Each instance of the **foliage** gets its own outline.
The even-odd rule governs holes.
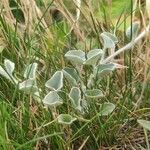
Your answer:
[[[149,59],[150,54],[149,47],[149,23],[147,18],[149,9],[146,14],[145,8],[149,8],[149,2],[144,3],[130,0],[124,1],[115,0],[111,1],[85,0],[72,1],[64,0],[47,1],[41,0],[21,0],[17,1],[13,0],[2,0],[0,4],[1,13],[0,14],[0,149],[8,150],[25,149],[56,149],[60,150],[73,149],[91,149],[93,150],[118,148],[127,149],[150,149],[148,132],[149,134],[149,97],[150,89],[149,78],[150,74]]]
[[[68,51],[65,55],[66,58],[72,62],[74,66],[77,66],[74,68],[65,68],[61,71],[56,71],[50,79],[45,83],[45,87],[51,90],[45,97],[42,101],[43,101],[44,105],[46,105],[49,107],[55,107],[60,105],[64,103],[63,102],[60,97],[59,95],[59,91],[62,91],[63,87],[65,86],[63,81],[64,75],[68,81],[72,81],[70,86],[75,85],[75,87],[71,87],[70,92],[71,93],[64,93],[69,96],[73,108],[79,110],[81,114],[82,113],[86,111],[86,112],[90,111],[88,109],[89,106],[88,99],[98,99],[104,96],[102,91],[98,89],[95,89],[95,87],[94,83],[98,83],[102,78],[104,76],[112,71],[117,68],[113,63],[107,64],[101,64],[100,61],[102,55],[106,52],[101,49],[95,49],[90,51],[89,51],[86,56],[85,52],[84,52],[80,50],[72,50]],[[20,79],[14,83],[19,83],[19,88],[21,90],[27,93],[34,95],[32,96],[36,95],[40,96],[39,91],[43,93],[45,90],[38,88],[36,80],[37,63],[32,63],[27,66],[24,73],[23,77],[27,79],[24,81],[20,81],[22,80]],[[15,67],[14,63],[9,60],[5,59],[4,62],[7,72],[4,72],[4,70],[1,66],[1,72],[0,72],[3,76],[11,81],[12,81],[10,77],[9,79],[9,74],[13,79],[12,72],[14,71]],[[109,33],[102,33],[108,36],[103,37],[104,39],[104,48],[112,48],[110,45],[112,44],[114,48],[116,41],[117,43],[117,38],[113,35]],[[108,107],[104,102],[104,105],[102,105],[101,115],[106,115],[110,113],[115,109],[115,105],[110,103]],[[87,80],[88,85],[85,85],[84,81],[85,81],[83,74],[83,72],[88,72],[88,69],[87,71],[85,65],[92,66],[92,73],[90,70],[89,75],[86,76],[92,77]],[[83,104],[83,99],[85,104],[85,101],[87,106],[86,109]],[[63,117],[59,117],[59,119],[57,120],[59,120]],[[72,121],[71,120],[70,123],[68,122],[69,125]],[[85,68],[85,70],[81,69]],[[53,108],[52,111],[54,111]]]

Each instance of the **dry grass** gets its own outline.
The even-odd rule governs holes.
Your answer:
[[[92,0],[88,1],[89,0],[78,1],[77,4],[75,0],[71,4],[71,8],[68,8],[68,1],[60,0],[54,0],[50,5],[47,1],[40,7],[35,0],[20,0],[18,4],[18,8],[14,8],[10,7],[9,0],[1,0],[0,5],[0,15],[1,19],[0,32],[0,46],[4,47],[6,54],[4,53],[1,59],[2,61],[8,54],[8,57],[16,59],[16,63],[23,66],[25,62],[36,60],[40,61],[41,75],[39,77],[47,78],[49,76],[48,71],[52,74],[53,70],[57,68],[62,68],[66,63],[63,56],[65,50],[71,48],[76,48],[80,49],[81,47],[86,51],[95,48],[101,48],[102,42],[99,34],[103,31],[108,31],[112,32],[116,29],[116,33],[120,41],[117,46],[117,49],[121,48],[127,41],[123,30],[115,26],[115,23],[123,21],[122,25],[125,30],[126,26],[126,20],[136,21],[140,22],[141,26],[140,32],[144,31],[150,20],[150,1],[146,0],[146,6],[135,0],[134,3],[135,12],[129,14],[125,13],[117,18],[112,18],[111,10],[113,1],[107,1],[106,6],[105,7],[111,11],[106,15],[106,20],[98,13],[102,13],[98,7],[104,4],[100,1],[94,0],[98,6],[94,5]],[[132,117],[136,120],[140,115],[146,117],[141,113],[136,113],[142,111],[140,107],[146,107],[148,102],[144,103],[145,98],[145,94],[148,90],[147,89],[150,79],[150,37],[148,34],[128,52],[123,53],[118,56],[115,61],[127,66],[129,66],[129,71],[128,69],[116,72],[116,76],[113,79],[116,90],[114,94],[108,84],[108,95],[113,98],[113,101],[120,107],[129,113],[126,117]],[[100,146],[100,150],[113,149],[119,150],[128,149],[138,149],[140,145],[145,145],[145,142],[143,132],[138,126],[123,126],[123,124],[117,124],[118,129],[114,130],[115,131],[119,130],[118,135],[115,133],[117,141],[110,146]],[[35,133],[35,129],[38,128],[37,134],[41,131],[44,136],[49,129],[45,127],[39,130],[40,115],[45,119],[46,110],[42,112],[41,108],[37,108],[35,104],[30,97],[30,109],[31,113],[30,124],[30,132],[26,134],[31,134]],[[56,12],[61,16],[66,28],[66,33],[60,32],[59,25],[55,22],[51,12],[52,9],[57,10]],[[22,125],[23,117],[22,115],[24,110],[21,110],[22,102],[17,102],[16,118],[19,118],[18,126]],[[77,146],[80,150],[84,148],[90,140],[89,136],[85,136],[81,141]],[[50,146],[46,139],[42,142],[36,141],[36,150]],[[23,21],[17,21],[17,19],[14,15],[12,9],[19,9],[23,15]],[[91,131],[92,140],[99,141],[94,137],[92,129],[88,127]],[[58,146],[60,141],[59,137],[51,144],[53,145],[57,144],[54,142],[59,141]],[[128,102],[130,98],[133,100],[128,108]],[[126,135],[126,127],[128,131],[131,127],[132,128],[129,132],[129,135]],[[8,93],[6,90],[6,97],[12,97]],[[35,51],[33,49],[39,51],[34,58]],[[74,146],[72,142],[69,146],[73,149]],[[12,43],[13,39],[15,39],[18,43]],[[141,88],[139,91],[137,84],[140,84]],[[118,122],[117,118],[121,114],[115,114]],[[21,69],[18,66],[18,75]],[[42,80],[38,79],[42,86]],[[8,34],[14,33],[12,37]],[[28,140],[30,136],[26,135]],[[113,147],[116,143],[119,145]],[[7,83],[4,81],[3,86]],[[38,117],[38,121],[34,118]],[[82,129],[82,125],[78,124]],[[100,142],[99,146],[104,142]],[[18,38],[13,38],[14,35]],[[124,100],[123,104],[121,100]],[[132,99],[130,96],[131,92]],[[107,130],[109,133],[110,129]],[[120,17],[120,21],[118,19]]]

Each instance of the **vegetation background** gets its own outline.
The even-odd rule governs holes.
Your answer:
[[[116,109],[109,115],[105,117],[97,116],[97,105],[93,102],[89,113],[85,115],[85,119],[78,116],[81,119],[68,126],[64,126],[56,122],[50,110],[44,107],[42,103],[38,103],[32,96],[21,91],[17,87],[2,76],[0,76],[0,150],[43,150],[54,149],[63,150],[70,149],[87,150],[124,149],[128,150],[149,149],[149,131],[145,130],[137,123],[137,119],[141,119],[150,120],[150,57],[150,49],[149,33],[128,51],[122,53],[115,58],[115,62],[129,67],[125,69],[120,69],[115,71],[101,81],[101,89],[105,96],[100,102],[111,102],[116,105]],[[125,35],[126,29],[134,22],[138,22],[140,29],[139,33],[144,31],[149,22],[150,13],[149,10],[150,6],[149,1],[139,0],[82,0],[80,5],[80,1],[66,0],[0,0],[0,65],[3,66],[4,59],[8,59],[15,63],[15,75],[23,80],[23,75],[26,65],[34,62],[38,62],[38,74],[37,81],[40,88],[44,89],[45,83],[54,73],[57,70],[61,70],[66,66],[71,64],[64,58],[64,54],[69,50],[74,49],[80,49],[86,52],[92,49],[98,48],[102,48],[102,41],[100,35],[104,31],[117,34],[119,42],[116,47],[117,50],[130,42]],[[65,103],[57,113],[70,113],[67,98]],[[42,91],[41,96],[43,98],[46,92]],[[90,120],[87,123],[86,119]]]

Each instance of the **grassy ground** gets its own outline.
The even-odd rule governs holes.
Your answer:
[[[18,85],[13,84],[2,76],[0,76],[0,150],[49,150],[68,150],[72,149],[87,150],[119,149],[134,150],[148,148],[148,131],[144,132],[143,128],[137,123],[137,119],[142,119],[149,120],[150,108],[150,67],[149,60],[150,56],[149,51],[149,37],[147,36],[128,51],[120,54],[116,59],[117,62],[128,67],[127,69],[119,69],[110,74],[106,77],[96,86],[102,90],[105,96],[97,101],[95,100],[90,103],[88,112],[82,115],[71,108],[69,100],[67,96],[62,94],[64,104],[58,107],[56,111],[44,107],[43,103],[39,103],[31,94],[27,94],[19,90]],[[99,34],[105,31],[117,34],[119,42],[116,47],[117,50],[129,42],[125,35],[125,31],[129,24],[131,24],[131,20],[135,17],[132,9],[130,0],[126,1],[113,0],[112,6],[97,0],[91,1],[83,1],[80,10],[80,17],[75,24],[76,12],[75,4],[71,3],[71,8],[69,2],[56,0],[51,2],[39,0],[20,0],[19,2],[13,1],[2,0],[0,7],[0,64],[3,68],[3,63],[6,58],[15,63],[15,74],[19,79],[24,80],[23,73],[26,66],[34,62],[38,63],[37,83],[40,90],[40,99],[42,100],[47,92],[45,88],[45,83],[57,70],[61,70],[66,66],[73,66],[64,58],[64,54],[69,50],[74,49],[81,49],[87,52],[92,49],[98,48],[102,48],[102,40]],[[70,125],[66,126],[58,123],[56,117],[62,113],[68,113],[78,119]],[[104,102],[111,102],[116,106],[114,111],[107,116],[99,116],[100,104]],[[69,91],[69,84],[64,85],[63,92]],[[138,12],[145,13],[140,7],[137,7],[135,16]],[[144,14],[143,20],[148,24]],[[85,83],[87,76],[85,71]],[[141,32],[145,29],[142,26]],[[141,17],[137,19],[141,22]],[[89,73],[91,68],[87,68]],[[112,12],[107,11],[112,9]],[[56,7],[58,10],[53,9]]]

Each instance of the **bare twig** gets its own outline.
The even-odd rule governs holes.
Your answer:
[[[143,32],[140,33],[136,38],[126,45],[120,49],[118,50],[112,55],[103,60],[102,64],[103,62],[103,64],[108,62],[116,56],[125,51],[130,49],[140,40],[150,31],[150,26],[148,25]]]

